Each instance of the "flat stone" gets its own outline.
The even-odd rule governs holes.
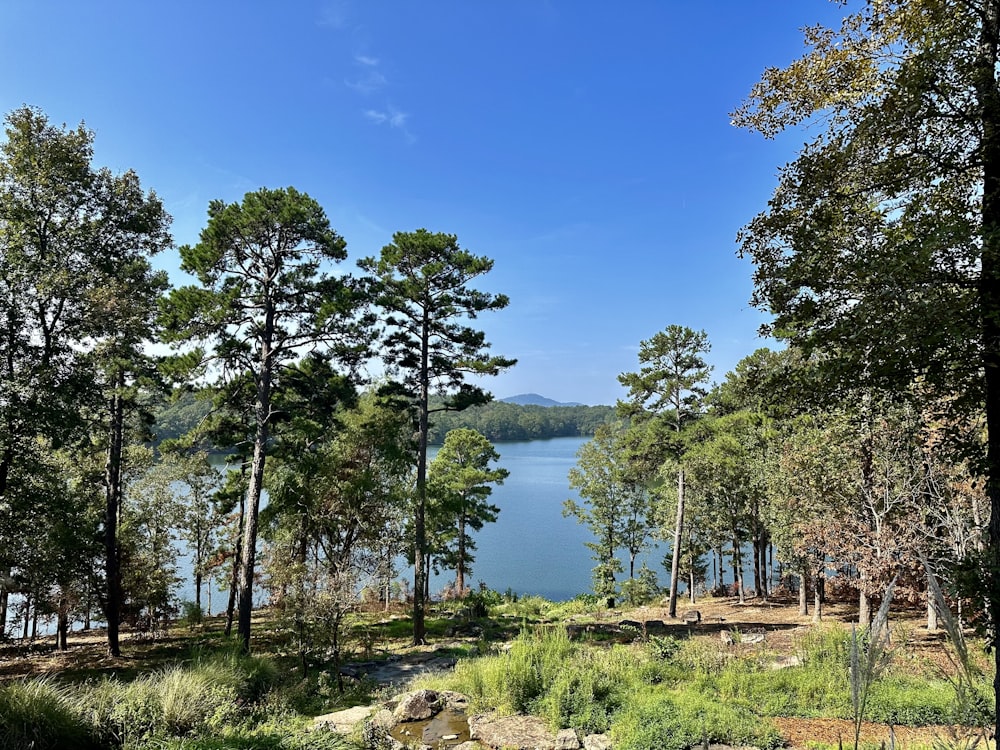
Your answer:
[[[319,716],[314,719],[314,724],[318,726],[322,725],[340,734],[349,734],[355,726],[367,719],[376,709],[372,706],[359,706]]]
[[[584,750],[612,750],[612,745],[610,737],[606,734],[593,734],[584,737],[583,746]]]
[[[556,733],[555,742],[555,746],[556,750],[579,750],[581,746],[575,730],[571,729],[563,729]]]
[[[539,717],[521,715],[505,717],[498,717],[491,715],[475,715],[469,719],[471,738],[489,747],[507,750],[557,750],[556,737],[548,728],[547,723]]]

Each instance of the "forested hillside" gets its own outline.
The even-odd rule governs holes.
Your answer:
[[[576,436],[592,436],[597,427],[614,419],[615,409],[610,406],[553,406],[521,405],[493,400],[487,404],[458,412],[447,412],[436,414],[428,437],[432,444],[442,444],[448,431],[458,428],[469,428],[477,430],[492,441],[528,440]]]
[[[494,401],[487,404],[460,411],[439,413],[435,415],[429,431],[429,443],[441,445],[448,431],[459,428],[475,429],[491,441],[529,440],[579,436],[592,436],[598,427],[614,419],[615,409],[609,406],[558,406],[550,407]],[[152,409],[154,420],[153,431],[155,442],[178,438],[198,426],[208,415],[211,409],[210,394],[185,391],[171,400],[160,401]]]

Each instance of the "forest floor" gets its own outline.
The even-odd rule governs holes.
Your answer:
[[[112,674],[123,681],[189,657],[193,650],[223,645],[224,618],[215,616],[192,628],[176,622],[155,638],[135,638],[123,632],[121,658],[107,656],[104,630],[71,631],[68,651],[57,651],[53,638],[0,641],[0,680],[47,675],[74,682]],[[750,599],[742,605],[733,598],[710,598],[679,605],[677,618],[671,620],[665,607],[621,608],[565,617],[561,621],[582,627],[612,628],[623,620],[650,624],[657,634],[719,642],[723,630],[737,635],[736,648],[754,648],[738,642],[744,635],[764,633],[767,651],[778,661],[795,658],[800,638],[815,626],[812,615],[799,615],[797,602],[778,599],[767,602]],[[390,658],[411,662],[431,659],[447,654],[460,655],[485,637],[481,633],[453,634],[454,608],[444,616],[428,616],[429,646],[415,647],[410,643],[406,613],[371,613],[355,636],[354,661]],[[893,609],[890,620],[893,641],[921,670],[936,664],[944,674],[954,670],[946,651],[944,631],[927,632],[924,611],[915,609]],[[773,720],[790,748],[806,750],[822,746],[853,746],[854,727],[852,721],[829,718],[778,718]],[[900,747],[961,747],[961,730],[950,726],[898,727],[867,723],[862,726],[861,742],[870,746]],[[271,613],[263,609],[254,616],[254,650],[293,662],[282,645]],[[493,618],[486,636],[490,641],[514,638],[526,618]],[[825,605],[823,621],[846,625],[857,618],[856,606],[835,602]],[[701,623],[688,623],[683,617],[692,609],[701,613]],[[986,669],[990,657],[979,655]]]

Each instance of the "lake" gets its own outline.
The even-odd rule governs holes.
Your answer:
[[[573,518],[565,518],[562,514],[563,502],[569,498],[579,501],[578,495],[569,487],[568,472],[576,464],[576,452],[588,438],[573,437],[521,442],[496,443],[495,447],[500,456],[499,465],[511,472],[504,484],[494,488],[491,501],[501,509],[497,522],[486,526],[474,536],[477,545],[471,578],[474,586],[481,582],[494,589],[504,591],[508,588],[519,594],[536,594],[552,600],[564,600],[591,590],[591,570],[595,565],[584,543],[591,540],[588,530]],[[432,593],[454,577],[448,574],[432,578]]]
[[[563,517],[562,510],[565,499],[581,500],[569,485],[568,473],[576,464],[576,453],[589,438],[568,437],[542,440],[495,443],[495,447],[500,456],[499,465],[510,472],[503,485],[494,487],[491,502],[501,508],[498,520],[473,535],[477,547],[471,575],[467,575],[467,586],[476,587],[481,583],[502,593],[509,588],[517,594],[536,594],[555,601],[562,601],[591,590],[591,571],[595,564],[585,543],[592,540],[589,530],[574,519]],[[670,576],[661,566],[662,552],[654,550],[641,557],[658,573],[662,585]],[[432,596],[454,579],[454,571],[446,571],[431,578]],[[181,599],[193,600],[193,586],[186,579],[179,593]],[[398,577],[413,581],[413,570],[400,563]],[[224,603],[224,594],[212,592],[212,612]],[[183,560],[180,573],[189,579],[190,562]],[[430,446],[429,459],[435,455],[440,446]],[[263,604],[267,597],[262,594],[254,599]],[[220,469],[225,462],[219,458]]]

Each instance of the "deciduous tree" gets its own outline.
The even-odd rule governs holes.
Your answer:
[[[985,412],[988,432],[986,456],[980,456],[991,504],[988,598],[994,636],[1000,617],[1000,87],[996,73],[1000,54],[1000,4],[994,0],[870,0],[844,19],[840,29],[807,28],[807,54],[784,69],[769,68],[733,119],[768,136],[808,121],[823,125],[820,132],[783,171],[768,209],[742,230],[741,248],[756,263],[754,302],[777,315],[772,329],[811,350],[822,349],[831,388],[858,383],[903,394],[918,378],[938,396],[953,394],[971,412]]]

